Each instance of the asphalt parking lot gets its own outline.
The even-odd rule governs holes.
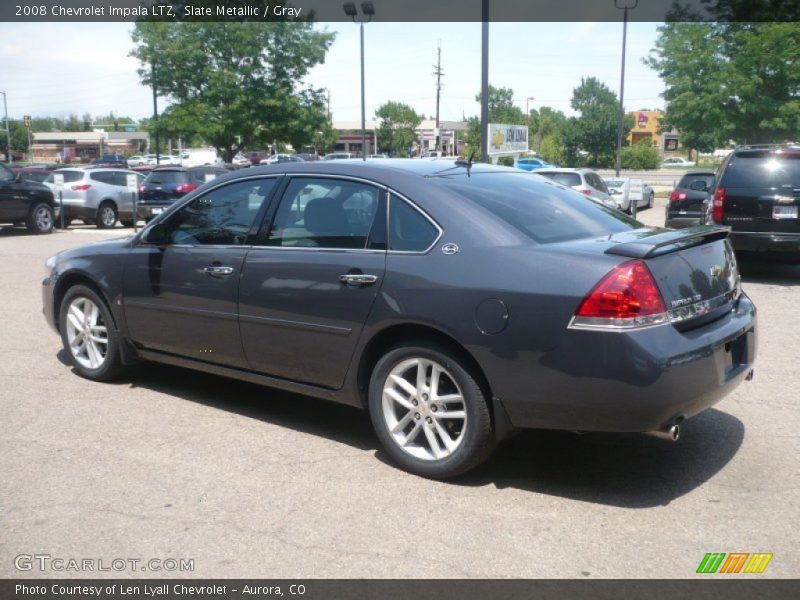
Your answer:
[[[89,383],[70,372],[59,341],[41,316],[40,284],[45,258],[59,250],[125,233],[80,228],[39,237],[7,229],[0,231],[0,271],[3,324],[0,330],[0,516],[0,577],[116,576],[428,578],[493,577],[623,578],[692,576],[706,552],[770,552],[774,557],[762,577],[796,577],[800,569],[797,536],[800,525],[799,397],[800,383],[800,266],[744,264],[744,288],[759,307],[760,345],[754,380],[741,386],[716,407],[687,422],[676,445],[639,434],[586,434],[528,431],[501,445],[489,463],[469,475],[445,484],[408,475],[391,466],[379,448],[366,412],[173,367],[142,364],[118,384]],[[21,554],[45,554],[66,559],[194,559],[192,572],[98,572],[17,571],[14,558]],[[638,215],[645,224],[663,224],[663,201]]]

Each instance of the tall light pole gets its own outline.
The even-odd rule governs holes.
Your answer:
[[[530,118],[530,114],[529,103],[531,100],[535,100],[535,97],[526,97],[526,118],[529,123]]]
[[[355,3],[351,2],[347,2],[343,6],[344,11],[347,16],[351,17],[354,23],[357,22],[360,24],[360,44],[361,78],[361,118],[362,140],[362,158],[366,162],[366,133],[365,110],[365,79],[364,56],[364,23],[371,21],[375,13],[374,6],[371,1],[366,1],[361,3],[361,9],[363,14],[363,18],[357,19],[358,12]]]
[[[7,147],[6,162],[10,163],[12,162],[11,145],[10,131],[8,115],[7,107],[7,103],[6,92],[2,90],[4,101],[5,123],[5,127]]]
[[[489,0],[482,0],[482,29],[481,48],[482,46],[481,59],[481,162],[488,162],[488,143],[489,109],[488,105],[489,99],[489,62],[488,57],[489,47]]]
[[[615,7],[624,11],[621,69],[620,97],[619,102],[619,108],[617,132],[616,169],[616,177],[620,177],[621,161],[622,135],[622,129],[624,117],[624,91],[625,69],[626,47],[626,41],[628,14],[628,10],[636,8],[638,4],[638,0],[614,0]]]

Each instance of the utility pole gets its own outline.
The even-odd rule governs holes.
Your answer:
[[[11,142],[9,122],[8,116],[7,103],[7,95],[5,91],[2,91],[3,96],[4,100],[5,122],[5,126],[7,146],[6,162],[11,163],[12,161]]]
[[[440,102],[441,82],[441,78],[444,74],[441,68],[441,43],[440,40],[437,50],[437,63],[434,67],[434,74],[436,77],[436,117],[435,126],[436,130],[435,149],[440,151]]]
[[[482,0],[482,38],[481,45],[482,49],[481,70],[481,162],[488,162],[488,136],[489,114],[488,104],[489,86],[489,63],[488,56],[489,34],[489,0]]]

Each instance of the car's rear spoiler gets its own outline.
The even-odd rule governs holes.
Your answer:
[[[679,230],[668,230],[631,241],[617,244],[607,249],[604,253],[634,258],[648,258],[723,239],[727,238],[730,231],[730,227],[702,226]]]

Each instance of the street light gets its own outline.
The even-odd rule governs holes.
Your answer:
[[[620,95],[617,134],[616,169],[616,177],[620,177],[621,161],[622,135],[622,128],[624,116],[624,90],[625,68],[626,46],[626,39],[628,15],[628,10],[636,8],[638,4],[638,0],[614,0],[615,7],[624,11],[623,28],[622,56],[621,63],[621,72]]]
[[[366,1],[361,3],[361,10],[364,16],[360,19],[357,19],[358,12],[354,2],[348,2],[342,5],[346,15],[352,19],[354,23],[357,22],[360,24],[360,53],[361,75],[361,118],[362,140],[362,159],[366,162],[366,133],[365,110],[365,82],[364,59],[364,23],[371,21],[375,13],[374,6],[371,1]]]
[[[529,103],[531,100],[535,100],[535,97],[526,97],[526,118],[528,119],[528,123],[530,120],[530,114]]]

